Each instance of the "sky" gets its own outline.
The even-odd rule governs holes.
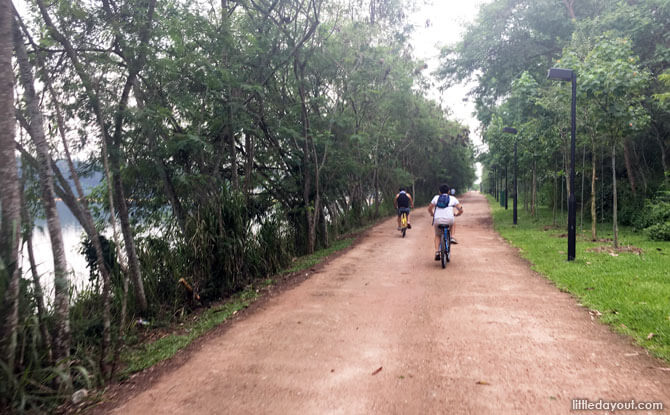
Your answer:
[[[437,70],[440,47],[457,43],[461,38],[467,25],[476,19],[480,5],[490,2],[486,0],[427,0],[425,5],[412,15],[411,22],[415,28],[412,38],[416,58],[425,60],[428,65],[427,74]],[[441,93],[437,90],[438,82],[435,89],[428,92],[428,96],[450,108],[451,112],[451,117],[469,127],[470,131],[470,138],[476,147],[482,145],[481,138],[478,131],[479,123],[473,115],[475,108],[473,102],[467,101],[467,93],[474,85],[457,85],[448,89]],[[477,176],[481,177],[481,166],[477,167]]]

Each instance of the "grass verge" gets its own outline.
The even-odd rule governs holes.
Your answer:
[[[576,260],[567,262],[567,229],[565,217],[556,227],[552,226],[552,212],[547,209],[540,209],[535,219],[522,209],[518,210],[518,225],[512,225],[512,209],[505,210],[492,197],[488,196],[496,231],[511,244],[519,248],[522,256],[532,263],[532,268],[552,280],[558,288],[576,296],[583,305],[591,309],[604,322],[610,325],[617,331],[633,337],[637,343],[649,350],[652,354],[670,362],[670,242],[649,241],[644,234],[625,227],[619,228],[619,245],[629,247],[628,252],[611,250],[612,226],[606,223],[598,225],[598,242],[591,242],[590,217],[587,211],[584,217],[584,230],[580,230],[580,220],[578,211],[577,227]]]

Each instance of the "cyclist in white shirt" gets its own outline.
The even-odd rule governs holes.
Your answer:
[[[449,225],[452,233],[454,228],[454,216],[460,216],[463,212],[463,208],[459,201],[453,196],[449,195],[450,188],[445,183],[439,187],[440,194],[434,196],[428,208],[428,211],[433,218],[434,234],[434,244],[436,253],[435,260],[440,260],[440,253],[439,248],[442,231],[439,227],[439,225]],[[452,236],[451,243],[453,244],[457,244],[457,242]],[[454,207],[458,211],[454,214]],[[442,203],[446,206],[441,207]]]

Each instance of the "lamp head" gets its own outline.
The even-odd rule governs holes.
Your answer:
[[[574,75],[574,71],[570,69],[554,68],[550,68],[548,72],[547,78],[552,80],[567,81],[571,81]]]

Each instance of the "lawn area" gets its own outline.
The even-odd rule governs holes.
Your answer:
[[[552,227],[552,211],[542,208],[535,220],[520,206],[518,213],[518,225],[512,225],[512,201],[508,203],[510,209],[506,210],[492,197],[488,196],[496,231],[509,242],[521,250],[521,255],[533,264],[532,268],[554,282],[560,289],[573,294],[585,306],[600,313],[600,319],[618,331],[629,335],[653,354],[670,362],[670,242],[658,242],[649,240],[644,233],[625,227],[619,227],[619,245],[640,248],[634,252],[612,252],[612,242],[590,242],[590,216],[586,211],[584,215],[584,230],[580,229],[579,209],[577,213],[577,232],[576,259],[572,262],[567,262],[567,217],[557,219],[558,227]],[[613,237],[611,223],[598,224],[598,239],[609,240]]]

